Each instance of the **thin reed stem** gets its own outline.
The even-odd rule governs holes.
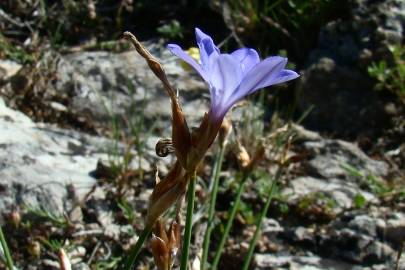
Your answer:
[[[405,241],[402,241],[402,242],[399,248],[397,257],[396,262],[395,270],[399,270],[401,256],[405,245]]]
[[[204,237],[203,246],[203,250],[200,268],[201,270],[205,270],[205,265],[207,261],[209,249],[211,235],[214,223],[214,217],[216,201],[219,184],[219,176],[221,171],[226,145],[226,144],[220,147],[220,150],[217,156],[215,161],[213,178],[212,179],[213,183],[210,200],[208,215],[207,226]]]
[[[185,228],[184,235],[184,239],[181,258],[180,270],[186,270],[188,265],[188,260],[192,230],[192,223],[194,207],[195,196],[196,178],[196,172],[193,172],[190,176],[190,181],[188,189],[187,200],[187,210]]]
[[[263,219],[266,215],[276,189],[277,189],[277,185],[276,183],[279,177],[280,176],[276,177],[272,182],[268,195],[265,205],[262,211],[256,224],[256,229],[254,234],[249,244],[249,249],[244,261],[242,268],[242,270],[247,270],[249,267],[256,244],[258,236],[259,236]]]
[[[1,225],[0,228],[0,240],[1,244],[4,254],[4,255],[6,259],[6,263],[9,270],[13,270],[14,268],[13,263],[8,246],[5,238],[3,232]]]
[[[232,208],[230,212],[226,226],[223,234],[221,238],[217,249],[214,258],[211,269],[213,270],[217,269],[218,264],[227,238],[229,234],[231,228],[237,211],[238,210],[241,198],[241,195],[244,189],[246,182],[247,178],[248,180],[249,173],[243,173],[242,179],[238,189],[236,197]]]
[[[140,252],[145,241],[148,237],[149,235],[152,231],[152,227],[145,227],[138,239],[134,247],[131,251],[129,256],[123,268],[121,269],[126,270],[130,270],[136,261],[137,258]]]

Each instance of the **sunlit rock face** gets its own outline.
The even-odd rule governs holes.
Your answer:
[[[96,169],[98,160],[108,161],[111,157],[111,149],[113,142],[103,137],[94,137],[77,131],[62,129],[50,124],[40,123],[35,123],[28,117],[22,113],[8,108],[0,98],[0,210],[1,214],[7,214],[17,207],[23,208],[25,207],[42,208],[53,213],[61,214],[72,209],[72,205],[83,198],[93,187],[97,183],[93,173]],[[154,142],[158,139],[151,137],[152,143],[146,142],[145,157],[154,155]],[[150,163],[143,159],[141,164],[145,169],[150,170]],[[138,161],[130,165],[136,169]]]
[[[300,205],[304,201],[311,201],[311,203],[329,204],[328,209],[332,215],[336,215],[355,207],[356,196],[362,196],[368,202],[379,203],[378,195],[367,185],[365,178],[371,175],[380,181],[379,177],[384,177],[388,172],[388,166],[385,162],[374,160],[367,156],[359,147],[352,143],[340,140],[335,140],[322,138],[318,133],[313,132],[309,132],[299,126],[294,126],[297,133],[297,144],[300,150],[307,154],[306,160],[301,165],[305,171],[305,175],[294,178],[290,180],[288,185],[282,189],[281,193],[289,198],[290,203]],[[364,173],[364,179],[359,175]],[[356,175],[352,170],[360,173]]]
[[[101,51],[83,52],[69,54],[61,57],[57,67],[57,79],[51,86],[60,94],[66,94],[71,97],[70,109],[87,116],[100,125],[109,125],[113,114],[118,120],[127,119],[135,114],[145,118],[146,128],[153,125],[157,128],[169,128],[171,113],[170,101],[160,81],[149,69],[144,59],[134,51],[116,53]],[[161,44],[152,44],[146,43],[147,47],[163,64],[170,81],[179,93],[180,102],[191,124],[199,122],[200,118],[208,108],[209,94],[204,84],[197,76],[193,76],[193,72],[188,72],[183,69],[180,62]]]
[[[1,148],[0,155],[1,164],[0,175],[0,208],[2,212],[10,211],[12,207],[25,205],[35,207],[42,207],[52,212],[62,213],[66,208],[68,193],[68,185],[76,187],[77,196],[81,197],[91,188],[95,181],[89,174],[95,167],[98,158],[106,158],[106,151],[102,146],[107,140],[92,137],[72,131],[63,130],[50,125],[35,123],[22,113],[7,108],[2,100],[0,100],[0,144]],[[98,153],[93,156],[93,152]]]

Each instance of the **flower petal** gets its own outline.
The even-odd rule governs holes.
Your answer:
[[[284,68],[287,62],[287,58],[276,56],[267,58],[258,64],[253,67],[248,73],[246,73],[238,88],[228,100],[226,105],[230,107],[234,104],[246,96],[261,88],[272,85],[276,83],[280,74]]]
[[[226,100],[231,96],[242,80],[243,74],[242,70],[237,59],[229,54],[222,54],[217,56],[215,55],[210,56],[209,63],[209,68],[210,72],[208,75],[210,83],[211,99],[211,110],[215,113],[221,113],[229,108],[224,107],[224,103],[226,103]]]
[[[200,50],[200,55],[202,66],[202,67],[206,72],[207,70],[208,60],[210,55],[213,54],[218,54],[220,53],[219,49],[215,46],[213,41],[211,37],[204,33],[198,28],[195,28],[195,30],[196,40]]]
[[[235,57],[236,57],[241,64],[243,73],[245,74],[251,70],[251,68],[260,62],[260,58],[258,54],[254,49],[248,48],[241,48],[230,54]]]
[[[210,64],[210,69],[209,78],[212,85],[217,89],[221,89],[223,92],[224,98],[226,98],[226,94],[233,91],[238,86],[242,79],[242,68],[238,65],[238,61],[229,54],[221,54],[214,59]]]
[[[175,44],[168,44],[167,47],[173,54],[177,56],[190,65],[197,71],[204,80],[208,82],[208,78],[207,78],[206,74],[202,68],[191,56],[181,49],[181,47]]]
[[[290,70],[289,70],[283,69],[285,70],[282,70],[277,78],[273,80],[272,85],[277,84],[279,84],[287,81],[292,80],[300,76],[299,74],[294,71]]]
[[[287,62],[286,58],[276,56],[267,58],[252,68],[244,77],[243,81],[242,81],[238,91],[240,94],[244,94],[244,96],[253,92],[258,89],[271,85],[275,79],[279,76],[280,73],[284,68]]]

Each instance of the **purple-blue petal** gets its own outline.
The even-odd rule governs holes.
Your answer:
[[[233,91],[238,86],[242,79],[242,71],[239,65],[237,60],[229,54],[222,54],[214,58],[210,66],[210,73],[208,74],[210,81],[215,88],[219,89],[223,89],[226,99],[226,92]]]
[[[279,56],[270,57],[265,59],[261,62],[255,66],[245,75],[243,80],[241,83],[239,91],[242,93],[249,94],[253,92],[258,89],[271,85],[275,79],[279,76],[280,73],[284,68],[287,63],[287,59]]]
[[[222,54],[218,56],[210,56],[210,72],[208,75],[211,83],[210,87],[211,95],[211,110],[216,113],[220,113],[227,110],[226,104],[226,100],[231,96],[240,83],[242,79],[243,75],[242,70],[237,59],[232,56],[228,54]]]
[[[272,85],[277,84],[278,84],[289,81],[295,79],[300,76],[299,74],[294,71],[285,69],[281,71],[277,78],[273,80]]]
[[[254,49],[248,48],[242,48],[237,50],[230,54],[233,56],[241,63],[241,67],[244,74],[250,71],[252,68],[254,66],[260,62],[260,58],[258,54]]]
[[[275,84],[280,74],[284,69],[288,59],[279,56],[275,56],[267,58],[258,64],[253,67],[249,72],[245,74],[238,88],[228,100],[227,102],[229,106],[231,106],[239,101],[246,96],[261,88]]]
[[[196,39],[200,52],[201,66],[177,45],[173,44],[168,45],[170,51],[192,66],[203,78],[209,85],[211,96],[211,104],[209,116],[214,118],[217,122],[221,121],[229,109],[236,103],[246,96],[261,88],[281,83],[297,78],[299,75],[294,71],[285,69],[288,59],[277,56],[267,58],[261,62],[258,54],[254,49],[244,48],[235,51],[231,54],[220,54],[219,50],[214,44],[212,38],[197,28],[195,29]]]
[[[208,78],[207,78],[206,74],[202,68],[191,56],[181,49],[181,47],[175,44],[168,44],[167,47],[173,54],[177,56],[190,65],[197,71],[204,80],[208,82]]]
[[[200,57],[202,66],[204,70],[207,70],[208,60],[210,55],[213,54],[218,54],[220,53],[219,49],[215,46],[213,41],[211,37],[204,33],[198,28],[195,28],[195,31],[196,39],[200,52]]]

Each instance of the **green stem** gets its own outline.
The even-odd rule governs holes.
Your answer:
[[[252,239],[251,240],[249,244],[249,249],[246,257],[245,258],[242,268],[242,270],[247,270],[250,264],[251,259],[256,245],[257,239],[259,235],[263,219],[265,217],[273,197],[273,195],[276,189],[276,185],[277,179],[280,177],[276,177],[273,181],[269,191],[267,199],[264,207],[260,215],[256,225],[256,229]]]
[[[224,144],[220,149],[215,162],[213,180],[213,186],[211,192],[210,204],[209,206],[207,226],[204,237],[203,246],[203,252],[202,256],[200,269],[205,270],[205,265],[207,261],[210,241],[213,225],[215,209],[217,195],[219,184],[219,176],[221,171],[225,149],[226,145]]]
[[[249,175],[249,173],[244,173],[241,182],[237,191],[237,194],[232,208],[230,212],[228,220],[223,234],[220,240],[220,242],[215,254],[211,269],[214,270],[217,268],[226,240],[229,234],[231,228],[237,211],[239,207],[242,192],[244,189],[245,184],[247,179]]]
[[[121,269],[126,270],[130,270],[136,261],[137,258],[145,241],[148,237],[149,235],[152,231],[152,227],[145,227],[138,239],[133,249],[131,250],[130,255],[127,260],[123,268]]]
[[[13,270],[14,268],[13,263],[8,246],[5,238],[3,232],[1,225],[0,228],[0,240],[3,251],[6,259],[6,263],[9,270]]]
[[[196,178],[196,172],[193,172],[191,176],[190,177],[190,183],[188,188],[187,201],[187,207],[186,222],[185,226],[184,239],[182,251],[180,270],[187,270],[189,251],[192,232],[192,222],[194,207],[195,196]]]

